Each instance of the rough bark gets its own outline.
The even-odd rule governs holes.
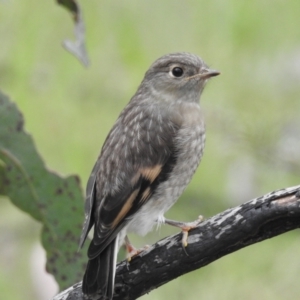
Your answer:
[[[184,250],[181,243],[181,233],[166,238],[158,242],[132,259],[130,263],[123,261],[118,264],[117,269],[114,299],[135,299],[168,282],[184,274],[200,268],[214,261],[223,256],[250,245],[300,227],[300,185],[270,193],[223,212],[202,222],[198,227],[190,231],[188,239],[188,245]],[[86,299],[91,300],[100,299],[99,296],[85,297],[81,293],[81,281],[55,297],[52,300],[79,300]]]

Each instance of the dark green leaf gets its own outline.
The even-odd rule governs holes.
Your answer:
[[[32,137],[24,131],[24,120],[22,115],[18,110],[15,104],[0,92],[0,195],[7,195],[15,205],[43,224],[42,235],[42,243],[47,253],[47,271],[54,275],[61,288],[65,288],[77,281],[81,280],[86,259],[84,251],[77,252],[78,244],[83,218],[83,195],[78,176],[71,176],[64,178],[47,169],[44,163],[36,150]]]

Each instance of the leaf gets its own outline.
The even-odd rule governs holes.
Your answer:
[[[29,214],[36,220],[43,224],[41,237],[43,245],[47,253],[47,263],[46,268],[48,272],[54,275],[61,289],[63,289],[76,282],[82,279],[83,271],[87,260],[85,256],[86,251],[77,252],[79,238],[83,221],[83,195],[78,176],[71,176],[63,178],[46,168],[43,161],[37,152],[32,137],[24,131],[24,120],[22,115],[18,110],[15,104],[8,99],[9,98],[0,92],[0,195],[7,195],[17,207]]]

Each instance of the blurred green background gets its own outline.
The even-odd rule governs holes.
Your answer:
[[[91,62],[90,68],[85,69],[60,46],[62,40],[72,36],[73,24],[68,12],[51,1],[30,1],[2,0],[0,4],[0,88],[16,102],[26,118],[26,130],[33,135],[38,149],[49,168],[65,175],[78,173],[84,186],[104,140],[115,119],[134,93],[149,65],[160,56],[169,52],[186,51],[200,55],[212,67],[221,71],[222,75],[210,81],[201,99],[207,126],[207,142],[203,160],[193,180],[179,201],[166,216],[180,220],[193,220],[200,214],[207,217],[272,190],[299,184],[300,164],[300,0],[283,1],[275,0],[257,1],[185,0],[143,1],[139,0],[81,1],[87,33],[87,46]],[[239,251],[221,259],[204,268],[184,276],[146,295],[142,299],[236,299],[298,299],[300,292],[298,281],[300,269],[299,251],[300,247],[299,231],[295,231]],[[0,282],[1,298],[10,300],[47,299],[57,291],[43,274],[43,254],[39,248],[39,224],[13,206],[6,197],[0,200]],[[177,230],[163,226],[160,230],[143,238],[131,237],[137,246],[151,243]]]

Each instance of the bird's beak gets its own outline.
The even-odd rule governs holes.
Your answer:
[[[203,71],[205,72],[201,74],[199,74],[200,78],[205,79],[207,79],[211,77],[217,76],[221,73],[220,72],[216,70],[207,69]]]

